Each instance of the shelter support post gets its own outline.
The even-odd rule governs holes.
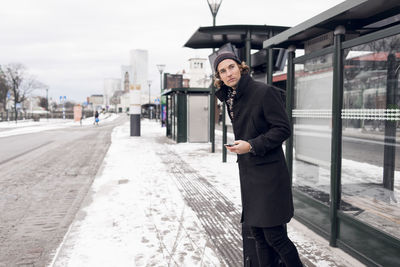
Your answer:
[[[345,29],[343,26],[337,26],[334,32],[333,78],[332,110],[332,129],[331,152],[331,166],[330,177],[331,181],[330,200],[330,218],[331,224],[330,245],[337,248],[338,228],[338,209],[340,208],[341,190],[341,168],[342,146],[342,124],[341,113],[343,98],[343,54],[342,43],[344,39]]]
[[[383,180],[383,187],[393,192],[394,188],[395,161],[396,155],[396,126],[397,122],[394,120],[386,120],[385,123],[384,148],[384,157]],[[391,110],[395,110],[398,108],[396,104],[397,97],[398,79],[398,70],[397,66],[396,57],[394,53],[389,53],[387,60],[387,83],[386,96],[386,108],[389,114]]]
[[[215,89],[214,85],[212,85],[210,99],[210,136],[211,148],[211,152],[214,153],[215,151]]]
[[[292,135],[286,140],[285,151],[286,160],[290,177],[291,184],[292,184],[293,156],[293,119],[292,115],[293,105],[294,85],[294,81],[295,69],[293,59],[294,61],[296,47],[291,45],[288,49],[287,72],[286,96],[286,109],[289,121],[291,127]],[[272,72],[271,77],[267,77],[269,82],[270,80],[272,85]],[[272,51],[271,47],[268,51]],[[268,53],[271,54],[273,53]]]
[[[248,29],[246,33],[245,48],[246,58],[245,60],[247,65],[251,68],[251,31],[249,30]]]
[[[267,63],[268,68],[267,69],[267,83],[271,85],[273,85],[273,49],[271,46],[269,49],[268,47],[267,60],[268,60]]]
[[[227,160],[227,150],[225,146],[223,145],[227,143],[227,129],[225,115],[226,117],[226,106],[225,102],[223,102],[222,111],[222,129],[223,133],[222,140],[223,138],[222,147],[222,162],[226,162]]]

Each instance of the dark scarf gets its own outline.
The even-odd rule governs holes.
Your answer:
[[[247,85],[251,78],[249,74],[242,74],[237,87],[236,90],[223,84],[220,90],[216,92],[217,97],[222,101],[223,101],[227,104],[227,108],[232,121],[233,123],[234,118],[233,109],[234,103],[240,98],[243,93],[244,89]]]

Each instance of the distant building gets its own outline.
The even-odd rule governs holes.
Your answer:
[[[91,95],[89,98],[89,104],[92,105],[93,110],[99,110],[103,108],[104,98],[104,96],[102,95]]]
[[[141,92],[141,103],[147,103],[148,101],[149,90],[147,82],[148,80],[148,52],[149,51],[140,49],[130,50],[130,60],[132,71],[133,79],[133,84],[135,88],[140,88]]]
[[[128,112],[129,110],[130,102],[130,98],[129,93],[125,93],[120,96],[120,102],[117,106],[117,112]]]
[[[22,109],[28,112],[39,111],[44,111],[45,109],[45,108],[40,106],[41,96],[29,96],[22,104]]]
[[[122,65],[121,68],[121,90],[128,94],[129,90],[129,85],[132,84],[133,84],[133,77],[132,70],[132,66],[128,65]]]
[[[200,87],[202,88],[209,87],[211,80],[210,76],[207,72],[205,66],[206,68],[206,65],[207,59],[203,58],[193,58],[189,59],[189,69],[184,78],[190,79],[189,83],[189,87]]]
[[[104,88],[104,94],[103,103],[105,108],[108,109],[111,105],[111,100],[114,93],[121,90],[121,79],[111,78],[107,78],[105,79],[104,80],[104,85],[103,90]]]

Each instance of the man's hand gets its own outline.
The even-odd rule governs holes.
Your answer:
[[[244,154],[249,152],[250,150],[250,144],[246,141],[241,140],[237,140],[233,142],[235,145],[230,147],[226,146],[225,146],[230,152],[238,154]]]

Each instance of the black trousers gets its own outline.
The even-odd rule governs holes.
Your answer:
[[[295,246],[292,242],[288,237],[286,227],[285,225],[278,225],[280,226],[268,227],[264,228],[256,227],[250,227],[252,234],[256,241],[257,256],[258,258],[260,267],[275,266],[279,266],[279,261],[283,262],[286,267],[292,267],[303,266],[299,257],[298,252]]]

